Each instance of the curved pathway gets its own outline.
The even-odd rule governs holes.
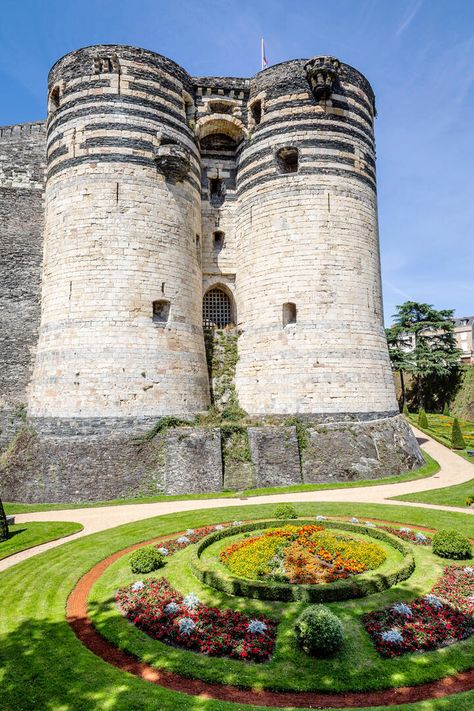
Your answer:
[[[0,571],[37,554],[77,538],[128,523],[161,515],[207,508],[221,508],[238,505],[248,505],[285,502],[349,502],[398,505],[458,512],[474,515],[474,510],[456,507],[394,500],[390,497],[453,486],[474,479],[474,465],[415,428],[412,428],[426,452],[440,463],[440,471],[433,476],[417,480],[376,486],[332,489],[268,495],[245,499],[235,498],[195,500],[168,501],[145,504],[129,504],[105,507],[57,510],[15,515],[16,524],[31,521],[69,521],[81,523],[84,530],[65,539],[59,539],[16,554],[0,561]]]

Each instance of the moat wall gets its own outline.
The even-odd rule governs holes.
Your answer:
[[[247,488],[295,485],[303,483],[337,483],[390,476],[419,467],[424,461],[410,429],[402,416],[369,421],[352,421],[324,424],[305,422],[294,425],[275,425],[243,428],[248,436],[249,456],[236,456],[236,450],[226,449],[226,440],[218,427],[186,427],[172,428],[149,439],[145,435],[151,421],[102,421],[94,419],[77,422],[73,420],[31,420],[29,429],[22,429],[0,460],[0,476],[3,499],[30,502],[74,502],[162,494],[195,494],[228,490],[242,491]]]

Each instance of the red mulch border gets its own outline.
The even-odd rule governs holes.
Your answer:
[[[185,677],[177,673],[160,670],[139,660],[130,653],[120,650],[98,633],[88,615],[88,598],[92,587],[110,565],[124,555],[144,545],[150,545],[181,534],[177,533],[134,544],[105,558],[97,564],[80,579],[68,597],[66,608],[66,619],[78,639],[93,653],[111,665],[154,684],[171,690],[205,698],[251,705],[261,705],[273,707],[356,708],[375,706],[393,706],[444,697],[448,695],[474,690],[474,668],[434,681],[415,686],[375,691],[330,693],[326,692],[284,692],[244,689],[229,685],[222,685]],[[376,519],[367,519],[388,525],[404,525],[403,523]],[[436,530],[418,526],[413,526],[431,533]]]

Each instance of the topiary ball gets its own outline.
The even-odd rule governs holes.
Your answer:
[[[306,608],[297,619],[294,627],[297,638],[300,645],[306,653],[312,656],[329,656],[335,653],[342,645],[344,641],[344,633],[343,626],[340,620],[329,608],[323,605],[313,605]]]
[[[144,547],[139,549],[133,553],[130,558],[130,563],[131,571],[136,574],[149,573],[163,566],[164,564],[164,557],[155,547],[150,546],[148,547]]]
[[[458,559],[464,559],[472,557],[472,547],[470,541],[456,530],[440,530],[433,536],[432,543],[432,549],[435,554],[443,558]]]
[[[275,508],[274,513],[274,518],[281,519],[296,519],[298,516],[296,509],[292,505],[288,504],[280,504]]]

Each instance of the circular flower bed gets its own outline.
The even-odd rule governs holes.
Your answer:
[[[281,528],[275,528],[239,541],[224,549],[220,555],[220,559],[233,574],[250,579],[264,579],[295,584],[313,584],[327,583],[347,578],[378,567],[386,560],[386,552],[376,543],[355,539],[343,534],[326,530],[323,526],[313,525],[288,525]]]
[[[265,600],[304,600],[312,602],[326,602],[361,597],[384,590],[409,577],[414,569],[413,554],[404,542],[376,528],[345,523],[324,521],[324,525],[315,525],[314,521],[300,520],[297,524],[277,527],[277,521],[244,524],[211,534],[202,540],[193,555],[191,562],[194,573],[199,580],[228,594]],[[257,531],[256,535],[241,539],[224,549],[220,555],[222,563],[219,567],[201,558],[204,550],[224,537]],[[344,535],[347,530],[390,545],[402,554],[404,560],[382,571],[374,570],[384,562],[386,555],[383,547],[374,542]]]

